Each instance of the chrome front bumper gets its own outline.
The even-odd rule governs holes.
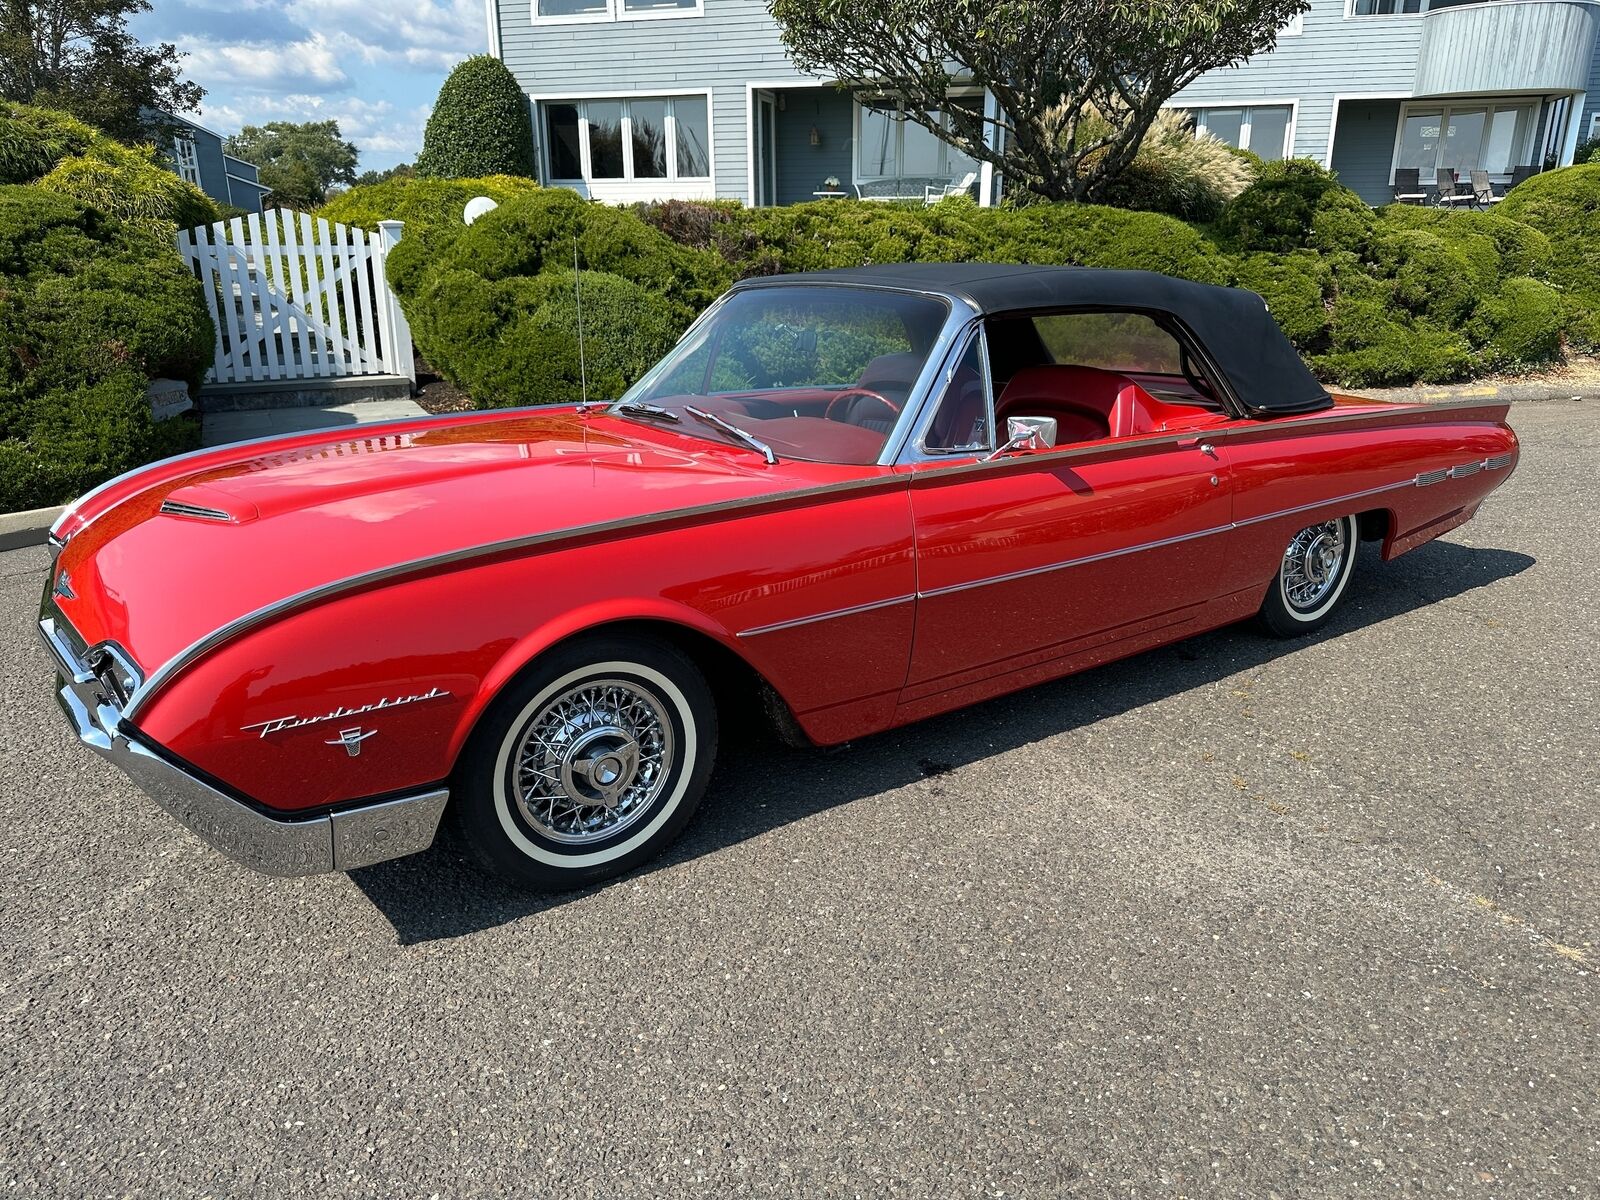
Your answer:
[[[58,615],[45,615],[39,622],[40,635],[60,675],[58,699],[80,741],[124,772],[161,807],[215,849],[239,863],[266,874],[289,877],[350,870],[418,852],[431,846],[449,796],[443,788],[303,819],[277,819],[232,798],[128,736],[120,727],[120,710],[111,690],[81,656]]]

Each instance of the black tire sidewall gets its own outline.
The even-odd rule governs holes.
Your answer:
[[[716,754],[717,716],[713,697],[701,671],[685,654],[667,642],[622,634],[582,637],[541,656],[503,689],[482,715],[462,754],[455,772],[451,811],[467,845],[486,867],[519,886],[543,892],[576,889],[623,873],[657,855],[677,837],[692,816],[709,782]],[[580,848],[566,846],[538,836],[506,793],[504,760],[533,707],[590,673],[635,679],[666,703],[678,747],[668,784],[648,814],[613,839]]]
[[[1354,517],[1338,518],[1344,528],[1346,549],[1340,577],[1332,594],[1311,617],[1290,606],[1283,592],[1283,566],[1281,558],[1259,612],[1261,622],[1272,635],[1284,638],[1300,637],[1320,629],[1330,620],[1342,601],[1354,572],[1359,548],[1359,525]],[[1304,529],[1296,531],[1296,537]]]

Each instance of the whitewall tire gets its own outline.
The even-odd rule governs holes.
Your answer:
[[[620,874],[658,854],[686,825],[707,786],[716,752],[717,725],[714,701],[700,669],[675,646],[643,637],[602,635],[575,640],[545,655],[507,687],[486,712],[461,758],[453,807],[468,845],[487,866],[519,885],[542,891],[568,890]]]
[[[1359,539],[1358,522],[1353,515],[1316,523],[1297,531],[1286,547],[1275,578],[1260,609],[1261,621],[1270,632],[1281,637],[1297,637],[1311,632],[1325,624],[1345,592],[1354,570]]]

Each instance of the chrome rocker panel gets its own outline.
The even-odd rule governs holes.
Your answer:
[[[57,697],[80,741],[128,775],[158,805],[212,847],[237,863],[273,876],[292,877],[356,869],[425,850],[433,843],[449,794],[443,788],[301,820],[278,820],[243,804],[158,755],[120,729],[120,710],[106,699],[105,688],[50,616],[39,622],[39,633],[65,683]]]

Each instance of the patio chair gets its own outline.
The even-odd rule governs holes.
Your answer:
[[[924,192],[924,205],[930,205],[946,198],[966,194],[977,180],[979,174],[975,171],[970,171],[960,180],[945,184],[931,184],[926,186]]]
[[[1420,170],[1413,168],[1396,168],[1393,188],[1393,198],[1396,203],[1422,205],[1427,201],[1427,196],[1420,183]]]
[[[1471,191],[1463,188],[1458,184],[1452,170],[1441,168],[1436,171],[1436,186],[1435,205],[1441,207],[1454,208],[1459,205],[1475,205],[1477,201]]]
[[[1474,196],[1477,203],[1486,207],[1491,207],[1502,200],[1504,196],[1496,195],[1488,171],[1481,169],[1475,169],[1470,172],[1471,185]]]
[[[1507,190],[1510,190],[1539,172],[1534,165],[1522,165],[1514,167]]]

